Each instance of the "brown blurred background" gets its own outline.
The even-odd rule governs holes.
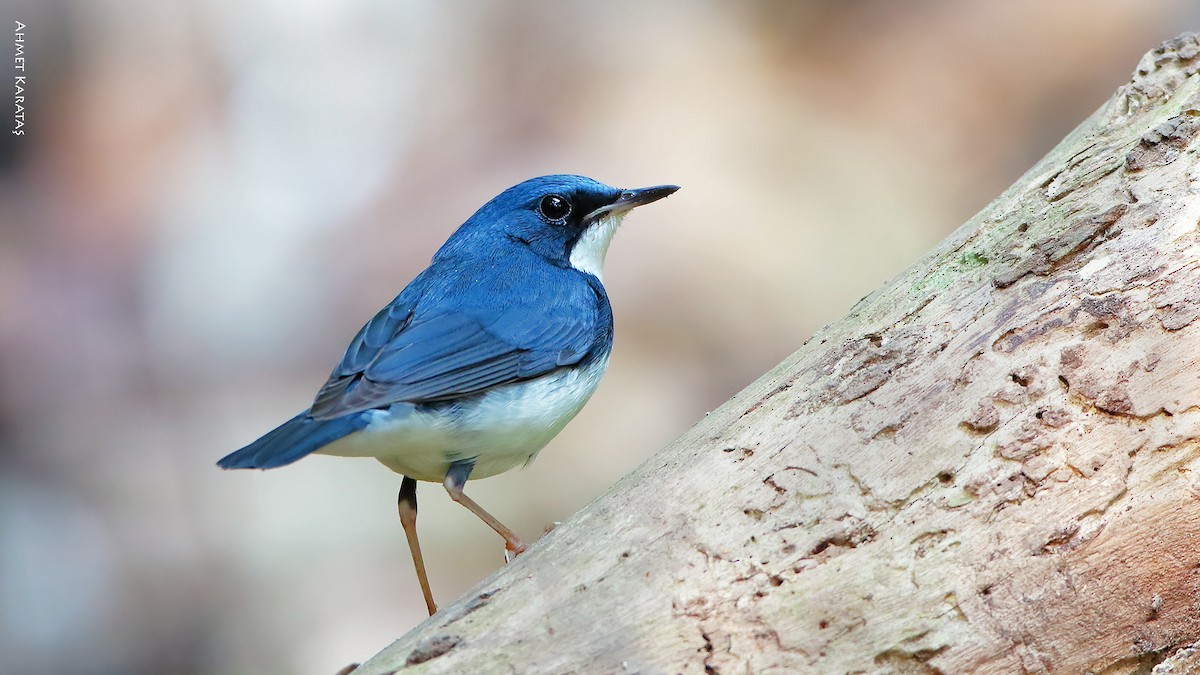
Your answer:
[[[502,188],[537,174],[574,171],[620,186],[678,182],[682,192],[631,217],[612,247],[606,274],[618,332],[610,372],[589,407],[527,470],[469,484],[469,493],[527,538],[570,515],[916,258],[999,193],[1124,82],[1143,52],[1200,22],[1195,1],[763,2],[291,2],[6,0],[2,19],[26,23],[28,135],[0,140],[0,671],[16,673],[328,673],[370,655],[422,619],[424,611],[393,504],[400,479],[373,461],[312,457],[278,472],[221,472],[213,462],[305,407],[357,328],[419,271],[451,230]],[[502,564],[500,540],[436,486],[424,485],[420,526],[436,596],[446,604]]]

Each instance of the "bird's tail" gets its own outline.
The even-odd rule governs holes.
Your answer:
[[[218,466],[225,469],[238,469],[247,468],[268,469],[290,464],[341,438],[364,428],[367,424],[366,415],[356,414],[325,420],[317,420],[310,417],[307,410],[286,422],[245,447],[230,454],[218,461]]]

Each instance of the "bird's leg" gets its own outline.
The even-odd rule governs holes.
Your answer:
[[[438,610],[433,599],[418,539],[416,528],[417,507],[416,490],[417,484],[415,479],[404,476],[398,497],[398,510],[412,556],[418,579],[428,611],[431,616]]]
[[[444,478],[444,486],[452,499],[456,502],[464,506],[481,519],[505,540],[506,549],[516,555],[525,552],[528,547],[512,530],[505,526],[473,500],[464,494],[463,488],[474,466],[474,460],[459,460],[452,463]]]

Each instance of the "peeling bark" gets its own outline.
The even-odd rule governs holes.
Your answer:
[[[357,673],[619,673],[878,673],[1147,672],[1191,672],[1200,631],[1200,187],[1200,37],[1186,34],[1149,53],[1116,95],[1013,186],[919,263],[858,304],[847,317],[811,338],[800,350],[509,565],[360,667]]]

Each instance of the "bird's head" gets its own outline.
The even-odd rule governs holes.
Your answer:
[[[634,208],[663,198],[679,190],[677,186],[665,185],[629,190],[615,188],[582,176],[559,174],[530,179],[506,190],[479,209],[447,243],[443,250],[446,254],[486,245],[499,236],[524,245],[552,264],[572,268],[601,278],[601,270],[610,242],[623,217]]]

